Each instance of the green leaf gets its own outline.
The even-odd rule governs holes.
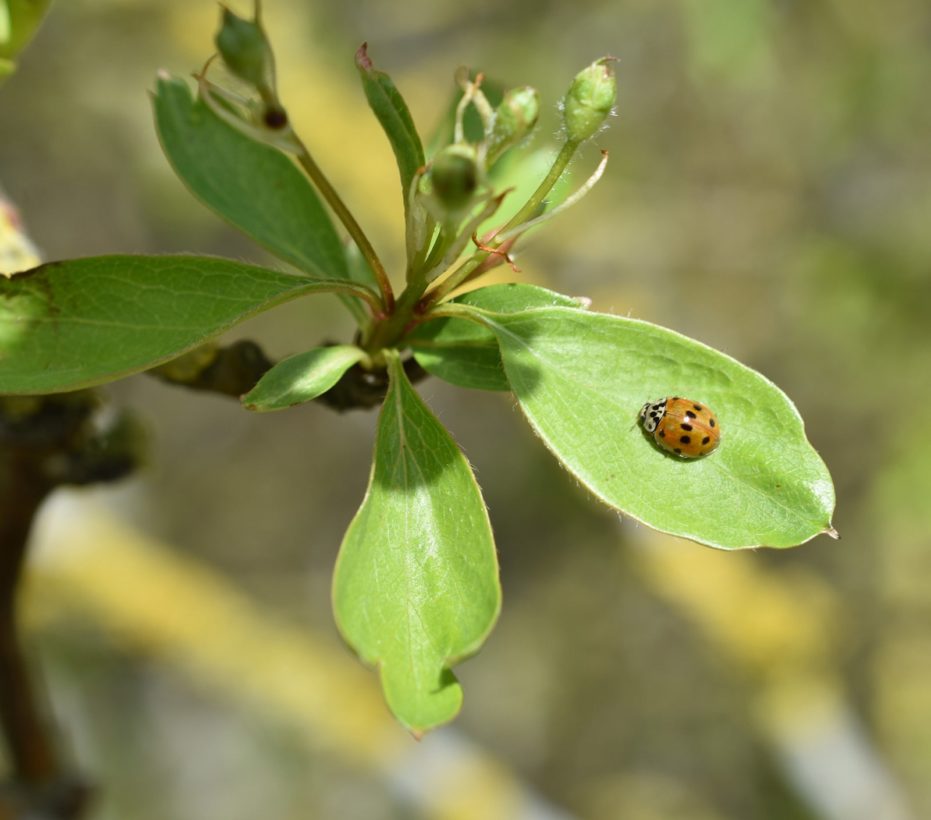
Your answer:
[[[761,375],[725,355],[677,333],[641,321],[562,308],[549,308],[521,313],[480,315],[498,336],[506,374],[523,411],[537,433],[562,464],[602,501],[654,528],[719,548],[794,546],[830,529],[835,494],[827,468],[805,437],[802,419],[786,395]],[[699,460],[682,460],[659,449],[638,424],[638,412],[644,403],[675,394],[709,405],[719,418],[722,442],[715,452]]]
[[[356,53],[356,65],[361,76],[364,92],[371,108],[382,126],[394,152],[399,170],[405,213],[408,207],[408,195],[414,175],[425,163],[423,147],[406,103],[387,73],[375,69],[367,53],[367,44],[363,44]]]
[[[330,389],[346,371],[365,356],[364,351],[348,344],[317,348],[289,357],[278,363],[265,374],[251,391],[242,397],[242,402],[248,409],[261,412],[283,409],[312,400]]]
[[[504,372],[495,334],[487,328],[468,320],[453,318],[440,318],[421,325],[407,339],[419,364],[431,374],[458,386],[475,389],[507,391],[511,389]],[[559,306],[578,308],[584,306],[580,300],[553,292],[533,285],[510,283],[490,286],[475,290],[456,298],[451,302],[497,312],[508,313],[534,308]]]
[[[0,0],[0,78],[10,74],[15,68],[15,59],[33,38],[47,11],[51,0]]]
[[[0,0],[0,48],[5,48],[12,38],[11,34],[12,28],[10,14],[10,10],[6,0]]]
[[[292,275],[217,258],[178,256],[106,256],[51,263],[7,279],[0,277],[0,393],[42,393],[67,391],[110,381],[154,366],[181,354],[256,313],[303,294],[341,290],[362,293],[360,286]]]
[[[304,271],[320,278],[346,280],[349,276],[343,245],[328,214],[309,181],[286,155],[272,147],[258,143],[221,120],[200,100],[195,101],[187,83],[180,79],[159,77],[154,98],[154,108],[158,133],[164,151],[177,174],[196,197],[219,215],[277,256]]]
[[[387,703],[399,720],[416,734],[453,719],[460,707],[463,693],[450,667],[477,650],[489,632],[500,610],[500,590],[494,543],[485,507],[468,463],[448,433],[411,388],[396,354],[389,353],[390,388],[379,420],[373,469],[367,493],[343,540],[334,578],[334,609],[340,632],[366,663],[378,666]]]

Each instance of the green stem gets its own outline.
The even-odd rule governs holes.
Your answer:
[[[403,333],[414,316],[415,310],[426,288],[426,280],[421,277],[417,277],[410,282],[395,303],[393,312],[384,320],[373,325],[370,336],[363,344],[364,349],[371,354],[375,354],[394,343]]]
[[[424,260],[421,266],[423,270],[428,270],[435,266],[455,239],[455,232],[451,232],[442,226],[437,239],[429,253]]]
[[[524,205],[508,222],[498,233],[499,235],[507,232],[534,217],[550,191],[565,171],[573,155],[579,146],[578,142],[568,141],[563,146],[556,158],[547,175]]]
[[[490,251],[485,250],[477,252],[466,260],[452,273],[427,294],[422,304],[424,308],[442,300],[450,293],[465,282],[471,275],[490,255]]]
[[[395,302],[392,287],[384,267],[366,235],[336,191],[311,156],[306,147],[296,136],[294,138],[298,146],[297,159],[303,169],[345,227],[372,269],[381,291],[384,309],[389,313],[393,310]]]
[[[550,191],[565,171],[573,155],[579,146],[578,142],[568,141],[563,146],[546,176],[518,212],[499,230],[494,238],[488,243],[488,247],[493,250],[503,242],[506,234],[534,217]],[[466,260],[444,280],[427,294],[421,306],[422,308],[441,300],[458,287],[468,280],[471,275],[490,255],[491,250],[480,250]]]
[[[468,279],[503,241],[496,236],[490,242],[485,250],[479,250],[466,260],[444,280],[423,297],[429,283],[424,269],[410,271],[409,283],[385,319],[375,324],[364,344],[365,349],[373,355],[392,344],[401,337],[417,313],[422,313],[426,307],[442,299]],[[498,235],[511,231],[534,217],[550,191],[564,172],[579,143],[567,142],[562,147],[547,175],[521,209],[498,231]],[[442,232],[427,262],[437,255],[437,250],[443,245],[444,237]]]

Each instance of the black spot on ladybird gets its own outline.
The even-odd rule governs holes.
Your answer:
[[[692,441],[691,440],[690,436],[686,435],[681,435],[679,441],[683,444],[688,444]]]
[[[681,429],[691,432],[693,429],[692,424],[682,423],[680,425]]]
[[[715,422],[714,418],[709,419],[709,423],[710,427],[715,427]]]
[[[694,404],[693,406],[696,411],[701,412],[702,410],[702,406],[698,404]]]
[[[705,436],[702,440],[702,445],[706,445],[710,442],[710,438],[709,436]]]
[[[691,419],[695,419],[697,417],[696,414],[691,411],[686,411],[686,416]]]
[[[665,430],[660,430],[659,434],[661,438],[665,438]]]
[[[679,448],[675,448],[673,451],[674,453],[678,455],[681,454],[681,449]]]

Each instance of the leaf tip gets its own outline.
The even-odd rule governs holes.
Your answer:
[[[360,70],[368,72],[372,70],[373,64],[367,52],[368,42],[363,42],[355,54],[355,61],[356,65]]]
[[[822,532],[827,535],[834,540],[840,540],[841,538],[840,533],[832,526],[830,525]]]
[[[167,89],[177,82],[177,78],[172,75],[167,69],[159,68],[155,74],[155,89],[152,95],[156,98],[162,96],[166,93]]]

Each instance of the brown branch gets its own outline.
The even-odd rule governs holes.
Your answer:
[[[148,372],[163,381],[196,390],[217,393],[237,398],[250,391],[273,364],[256,343],[248,340],[240,340],[226,347],[203,347]],[[356,365],[347,371],[336,385],[315,400],[339,413],[354,409],[369,409],[380,405],[386,395],[388,386],[387,372],[368,370]],[[427,374],[412,358],[405,361],[405,371],[412,382],[420,381]]]
[[[8,748],[12,771],[12,784],[0,789],[0,818],[31,816],[75,820],[82,815],[89,791],[84,784],[68,774],[56,748],[53,733],[42,714],[37,692],[30,676],[17,622],[17,598],[33,519],[45,499],[58,485],[85,484],[118,479],[134,469],[139,459],[140,441],[131,416],[118,415],[104,430],[95,423],[101,400],[91,391],[56,396],[0,399],[0,728]]]
[[[59,770],[59,765],[46,728],[40,715],[28,674],[24,655],[18,639],[16,615],[16,594],[21,576],[30,529],[37,510],[52,488],[49,482],[35,470],[35,463],[21,450],[11,450],[6,453],[0,473],[0,723],[7,741],[15,779],[26,784],[39,784],[54,779]]]

